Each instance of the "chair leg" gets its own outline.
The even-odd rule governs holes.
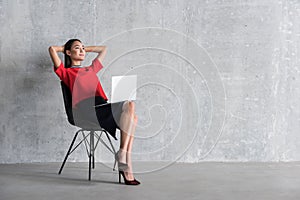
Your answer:
[[[91,178],[91,168],[95,169],[93,168],[95,167],[94,163],[94,159],[95,161],[94,156],[94,131],[91,131],[90,134],[90,140],[89,155],[89,178],[88,178],[90,182]]]
[[[89,172],[88,179],[90,182],[91,178],[91,153],[89,156]]]
[[[101,135],[97,137],[99,137],[95,147],[95,140],[94,142],[95,136],[95,131],[90,131],[90,138],[89,147],[88,147],[87,139],[88,135],[86,136],[83,134],[83,140],[72,149],[75,142],[80,131],[83,133],[85,133],[84,132],[82,128],[81,130],[77,131],[72,141],[68,151],[65,157],[58,174],[62,174],[61,173],[67,160],[69,155],[83,142],[84,140],[89,159],[89,169],[88,180],[90,181],[91,179],[92,167],[94,170],[95,166],[95,149],[99,141],[104,145],[105,145],[115,156],[116,152],[112,143],[107,133],[104,131],[106,134],[106,136],[111,146],[111,150],[109,147],[101,138]]]
[[[114,156],[116,153],[116,151],[111,141],[110,137],[109,137],[107,132],[105,131],[106,136],[110,144],[113,151]]]
[[[71,151],[75,141],[78,135],[79,131],[77,131],[74,137],[67,153],[62,164],[58,174],[62,174],[61,173],[63,169],[67,159],[70,154]]]
[[[91,140],[92,147],[92,168],[95,169],[95,144],[94,140],[95,136],[95,132],[93,130],[92,135],[92,139],[91,137],[92,141]]]

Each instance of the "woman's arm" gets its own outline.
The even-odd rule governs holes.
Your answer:
[[[50,46],[49,49],[49,53],[53,63],[56,68],[58,68],[60,66],[61,62],[61,60],[58,55],[57,52],[63,52],[64,48],[63,46]]]
[[[87,46],[86,48],[85,46],[85,51],[88,52],[93,52],[98,53],[97,57],[96,58],[102,63],[103,60],[106,54],[107,48],[106,46]]]

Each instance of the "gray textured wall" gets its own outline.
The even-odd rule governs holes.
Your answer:
[[[299,56],[300,36],[300,1],[247,0],[167,1],[150,0],[132,1],[75,1],[1,0],[0,5],[1,48],[0,67],[0,163],[61,161],[76,128],[67,124],[58,77],[54,74],[47,49],[51,45],[62,45],[70,38],[79,38],[87,45],[108,45],[108,53],[103,63],[105,68],[98,74],[106,92],[110,95],[110,75],[138,74],[138,91],[137,110],[139,120],[133,152],[135,160],[153,160],[193,162],[205,161],[300,161],[300,155],[300,64]],[[75,161],[87,160],[82,147],[69,159]],[[102,160],[108,160],[112,157],[103,149],[96,151]],[[89,52],[85,65],[89,64],[95,55]]]

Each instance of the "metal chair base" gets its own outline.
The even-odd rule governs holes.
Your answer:
[[[88,179],[90,182],[91,178],[91,171],[92,167],[94,170],[95,166],[95,151],[99,141],[111,152],[112,152],[114,156],[116,153],[115,149],[108,134],[105,129],[99,130],[93,130],[79,129],[75,134],[63,162],[59,171],[58,174],[62,174],[61,173],[70,154],[72,154],[77,147],[81,144],[84,143],[84,144],[86,148],[87,155],[89,159],[89,170]],[[79,133],[81,133],[83,137],[83,139],[73,148],[75,142]],[[102,138],[102,136],[104,132],[110,144],[110,146],[107,145]],[[87,134],[83,133],[86,131],[90,133]],[[98,136],[97,132],[101,132]],[[96,145],[95,142],[95,137],[96,139]]]

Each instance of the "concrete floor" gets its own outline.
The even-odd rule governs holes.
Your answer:
[[[67,163],[66,167],[61,175],[56,174],[61,163],[7,164],[0,164],[0,200],[52,200],[60,199],[64,200],[89,199],[113,200],[118,199],[126,200],[133,199],[153,199],[157,200],[162,199],[184,199],[188,200],[193,199],[198,200],[203,199],[207,200],[214,199],[238,199],[249,200],[260,199],[264,200],[289,199],[300,199],[300,163],[215,163],[206,162],[197,164],[184,164],[180,163],[174,164],[164,169],[148,173],[140,173],[135,177],[143,183],[139,186],[128,186],[118,183],[118,177],[116,172],[112,172],[111,169],[97,162],[96,169],[93,171],[92,182],[87,181],[87,163]],[[159,165],[159,163],[136,163],[137,168],[147,167],[152,166]]]

